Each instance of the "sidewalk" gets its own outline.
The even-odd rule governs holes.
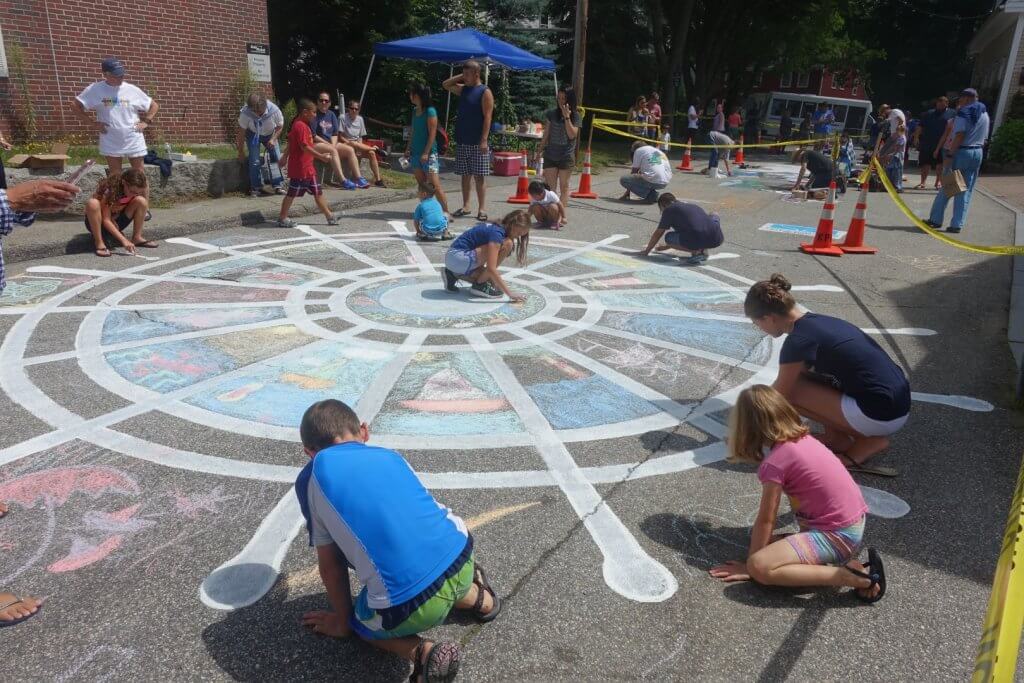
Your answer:
[[[1024,257],[1017,256],[1013,258],[1013,270],[1011,280],[1011,295],[1007,329],[1009,345],[1019,368],[1023,371],[1018,380],[1018,396],[1024,391]],[[996,174],[981,176],[978,181],[978,185],[985,194],[1016,214],[1015,245],[1024,245],[1024,176]]]

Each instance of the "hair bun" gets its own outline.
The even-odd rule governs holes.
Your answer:
[[[786,292],[790,291],[792,286],[786,277],[779,273],[774,273],[770,278],[769,282],[776,287]]]

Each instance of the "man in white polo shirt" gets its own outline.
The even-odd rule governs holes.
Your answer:
[[[113,57],[107,57],[100,63],[103,79],[90,85],[77,96],[73,104],[78,115],[89,123],[93,123],[87,112],[95,112],[94,126],[99,130],[99,152],[106,158],[109,174],[117,175],[121,173],[123,157],[127,157],[132,168],[143,172],[143,158],[148,150],[143,132],[153,120],[159,108],[157,102],[136,86],[124,81],[125,68],[122,62]],[[149,191],[148,186],[145,193],[148,199]]]
[[[386,187],[381,176],[378,159],[374,147],[365,144],[361,141],[367,134],[365,123],[363,118],[359,113],[361,107],[359,100],[349,100],[346,105],[346,110],[340,120],[340,130],[342,141],[354,149],[358,158],[364,158],[368,160],[374,179],[374,185],[378,187]]]

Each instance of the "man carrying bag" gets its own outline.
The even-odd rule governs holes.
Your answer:
[[[954,139],[951,150],[953,161],[952,170],[943,177],[943,189],[936,194],[927,224],[936,229],[941,229],[947,202],[950,197],[954,197],[954,211],[947,233],[960,233],[964,227],[974,187],[976,183],[983,156],[983,146],[988,137],[990,125],[989,115],[984,104],[978,101],[978,92],[971,87],[960,92],[960,105],[953,127]]]

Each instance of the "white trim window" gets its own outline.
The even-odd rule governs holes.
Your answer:
[[[808,87],[809,83],[809,78],[810,74],[806,71],[800,71],[797,75],[797,88],[804,88]]]
[[[845,90],[845,85],[839,73],[833,73],[831,81],[831,88],[835,90]]]
[[[6,55],[2,32],[2,28],[0,28],[0,78],[9,78],[9,70]]]
[[[780,82],[780,87],[784,88],[788,88],[792,87],[792,80],[793,72],[791,71],[786,71],[781,75]]]
[[[857,95],[859,83],[859,79],[855,78],[852,83],[851,88],[850,97],[856,97]]]

